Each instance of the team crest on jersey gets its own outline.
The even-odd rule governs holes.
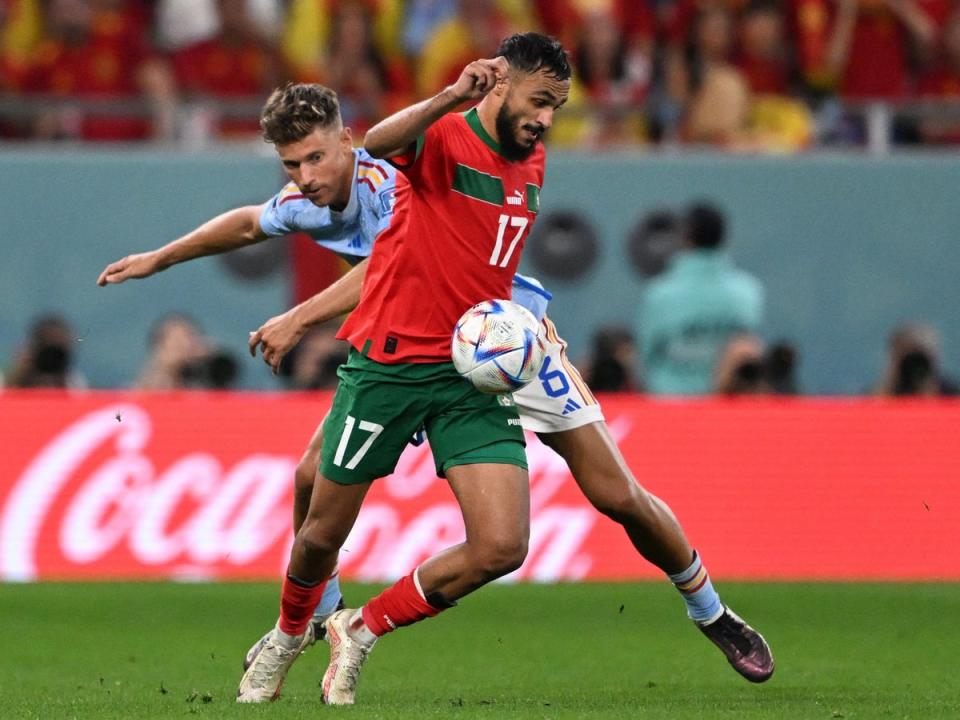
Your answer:
[[[510,407],[515,405],[512,395],[508,394],[497,395],[497,399],[500,405],[506,407]]]
[[[383,213],[388,214],[392,213],[395,205],[395,195],[394,190],[390,190],[381,194],[380,199],[382,206]]]

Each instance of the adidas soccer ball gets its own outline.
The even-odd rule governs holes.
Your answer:
[[[540,324],[529,310],[515,303],[505,300],[490,300],[478,304],[467,310],[456,324],[452,342],[452,360],[457,371],[480,391],[489,394],[501,394],[515,392],[536,377],[544,361],[545,349]]]

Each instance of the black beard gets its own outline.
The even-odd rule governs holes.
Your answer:
[[[516,117],[508,113],[506,101],[497,113],[495,125],[500,146],[501,154],[510,161],[520,161],[525,160],[533,153],[537,146],[537,141],[528,147],[520,144],[515,138]]]

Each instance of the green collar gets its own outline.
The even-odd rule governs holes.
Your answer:
[[[502,155],[500,145],[489,134],[482,125],[478,115],[477,108],[475,107],[463,114],[469,126],[482,141],[495,152]]]

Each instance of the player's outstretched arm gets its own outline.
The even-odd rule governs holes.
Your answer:
[[[277,375],[281,360],[297,343],[309,328],[350,311],[359,303],[363,281],[370,259],[365,259],[334,283],[312,297],[284,313],[268,320],[255,332],[250,332],[249,347],[252,356],[256,356],[258,347],[262,347],[263,359]]]
[[[173,265],[200,257],[221,253],[261,241],[268,237],[261,228],[259,221],[262,206],[246,206],[226,212],[210,220],[186,235],[156,250],[127,256],[106,266],[97,279],[98,286],[121,283],[129,279],[148,277]]]
[[[384,119],[369,130],[364,138],[364,148],[375,158],[387,158],[406,153],[430,125],[465,101],[481,99],[507,78],[508,63],[504,57],[490,59],[480,59],[472,62],[464,68],[456,83],[447,87],[435,96],[404,109]]]

